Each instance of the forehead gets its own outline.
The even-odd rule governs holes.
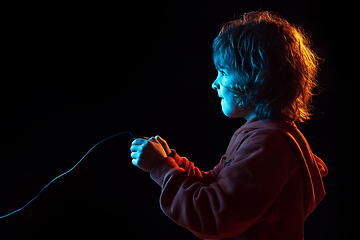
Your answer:
[[[216,71],[217,70],[219,72],[224,72],[230,76],[232,75],[236,75],[236,71],[233,70],[235,69],[230,68],[229,65],[225,64],[222,64],[221,62],[217,64],[215,64]]]
[[[217,71],[225,71],[231,73],[229,72],[233,72],[229,65],[220,58],[219,57],[216,61],[214,58],[214,65]]]
[[[219,71],[220,70],[225,70],[230,73],[230,72],[234,72],[233,60],[231,56],[225,52],[219,49],[213,53],[213,60],[215,68]]]

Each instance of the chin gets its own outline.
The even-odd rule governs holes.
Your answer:
[[[237,110],[239,111],[227,111],[227,109],[223,109],[223,112],[226,117],[231,118],[246,118],[246,114],[242,111],[238,109]]]
[[[230,112],[223,111],[224,115],[229,118],[244,118],[244,117],[243,115],[238,113]]]

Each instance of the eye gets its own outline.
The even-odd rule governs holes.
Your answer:
[[[222,76],[226,76],[227,75],[225,71],[221,70],[219,70],[220,75]]]

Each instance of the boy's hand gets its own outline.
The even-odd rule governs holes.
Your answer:
[[[132,162],[134,165],[147,172],[150,172],[154,165],[159,161],[168,156],[164,149],[162,145],[156,138],[152,137],[149,139],[142,139],[138,138],[133,141],[130,149],[131,151]]]

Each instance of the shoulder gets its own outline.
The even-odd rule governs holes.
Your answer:
[[[273,129],[261,128],[256,129],[246,129],[242,131],[236,131],[229,145],[233,153],[237,151],[241,148],[257,145],[265,146],[271,149],[272,148],[277,145],[286,145],[286,140],[280,131]]]
[[[271,147],[278,139],[282,137],[282,133],[277,130],[273,129],[259,128],[261,129],[246,130],[240,133],[238,136],[239,139],[243,139],[244,144],[262,144]]]
[[[234,134],[232,143],[237,144],[260,144],[265,145],[271,148],[272,147],[278,144],[285,145],[289,145],[290,146],[286,139],[284,135],[284,130],[285,132],[296,130],[292,123],[283,120],[271,121],[261,121],[256,118],[253,118],[237,130]]]
[[[232,155],[237,158],[242,158],[246,156],[267,155],[267,158],[278,158],[282,156],[281,152],[286,152],[291,151],[291,147],[288,143],[284,137],[281,132],[271,129],[255,129],[248,131],[244,131],[238,134],[234,140],[232,146]]]
[[[232,155],[235,162],[240,162],[243,164],[254,164],[254,167],[265,166],[270,169],[276,167],[280,167],[283,171],[285,175],[285,179],[289,177],[293,171],[297,169],[299,165],[297,158],[291,146],[283,134],[279,130],[266,128],[261,128],[257,129],[252,129],[239,132],[234,143]]]

